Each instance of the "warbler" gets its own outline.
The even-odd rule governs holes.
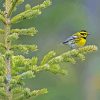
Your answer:
[[[63,42],[63,44],[67,44],[68,45],[72,48],[77,48],[81,47],[85,45],[87,41],[86,39],[88,35],[90,35],[90,33],[89,33],[85,30],[81,30],[80,32],[77,32],[68,38]]]

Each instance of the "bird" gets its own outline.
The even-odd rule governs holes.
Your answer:
[[[72,49],[73,47],[73,49],[82,47],[86,44],[87,40],[87,36],[91,34],[89,33],[85,30],[80,30],[82,31],[77,32],[65,40],[63,43],[64,44],[69,45]]]

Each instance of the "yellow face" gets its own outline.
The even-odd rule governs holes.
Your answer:
[[[78,38],[82,38],[86,39],[86,38],[89,34],[87,31],[83,30],[81,30],[81,31],[74,34],[74,36],[78,36]]]
[[[79,32],[80,36],[85,39],[87,39],[85,38],[89,35],[87,31],[83,30]]]

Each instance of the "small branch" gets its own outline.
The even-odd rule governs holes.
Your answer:
[[[11,49],[12,50],[16,52],[17,51],[18,51],[22,52],[27,53],[30,51],[36,51],[37,49],[37,45],[33,45],[35,44],[31,45],[13,45]]]
[[[41,14],[41,10],[51,5],[51,1],[49,0],[45,0],[43,3],[37,6],[33,7],[28,10],[24,10],[26,11],[20,13],[12,18],[11,21],[12,24],[15,23],[19,22],[25,19],[29,19]]]
[[[11,74],[11,68],[10,59],[6,59],[5,63],[6,61],[6,73],[7,71],[6,78],[7,83],[6,86],[6,92],[8,96],[8,98],[11,98],[9,100],[11,100],[12,97],[11,96],[10,90],[10,86]]]
[[[13,100],[11,99],[12,97],[11,96],[10,87],[11,73],[11,66],[10,57],[6,55],[5,57],[6,69],[6,82],[7,80],[6,87],[6,93],[8,96],[9,100]],[[8,34],[10,34],[10,26],[9,25],[5,25],[5,41],[6,53],[10,51],[10,43],[11,42],[7,41],[7,39]]]
[[[19,0],[15,0],[15,2],[13,2],[11,8],[10,7],[8,15],[9,17],[12,13],[16,5]]]
[[[11,30],[11,34],[16,33],[19,35],[25,35],[34,36],[38,31],[33,27],[26,29],[13,29]]]
[[[8,17],[9,12],[12,6],[12,0],[5,0],[5,15]]]
[[[5,56],[6,70],[6,87],[5,87],[7,98],[8,96],[8,100],[12,100],[12,95],[10,90],[10,86],[11,74],[11,60],[9,55],[11,44],[11,43],[12,42],[8,41],[8,37],[10,34],[10,29],[11,31],[10,26],[10,18],[8,16],[9,11],[12,4],[12,0],[5,0],[5,17],[6,21],[5,26],[5,38],[4,36],[5,40],[5,44],[6,50]]]

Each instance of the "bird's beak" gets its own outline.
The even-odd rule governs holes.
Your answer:
[[[91,35],[91,33],[88,33],[88,35]]]

